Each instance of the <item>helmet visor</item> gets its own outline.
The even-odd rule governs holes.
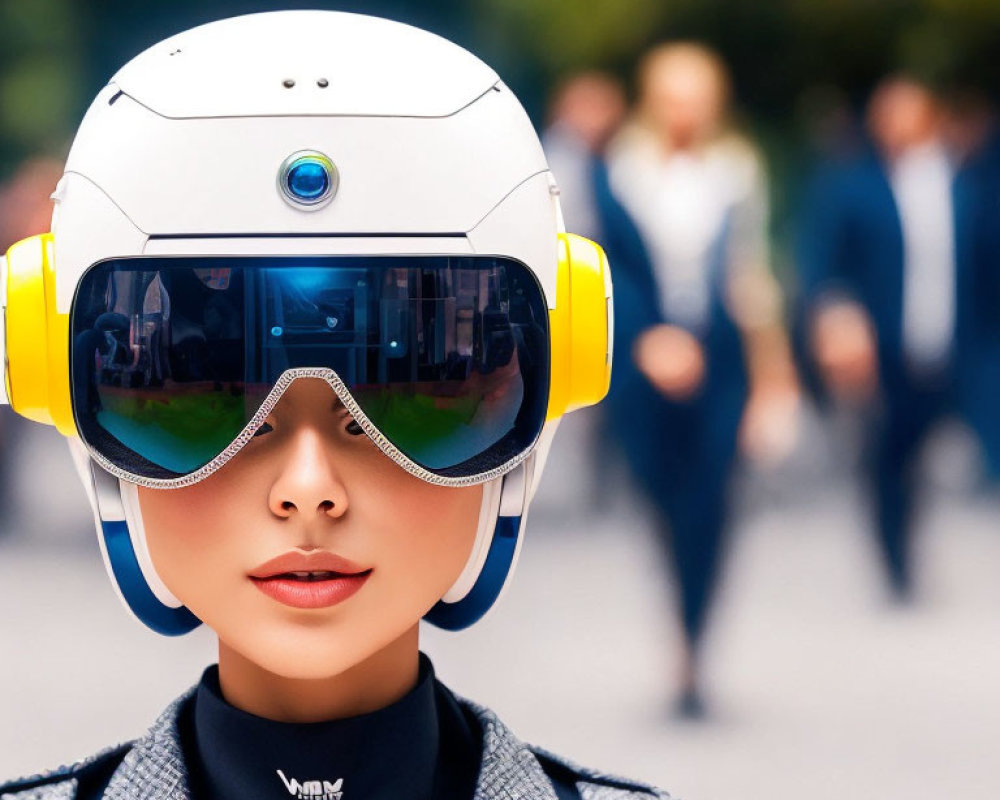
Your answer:
[[[326,377],[375,443],[411,472],[439,483],[472,483],[517,462],[532,448],[544,422],[549,389],[548,315],[541,289],[530,270],[515,260],[492,257],[354,257],[128,258],[98,262],[81,279],[72,309],[71,387],[76,425],[86,445],[118,476],[149,485],[181,485],[211,474],[246,441],[292,378],[307,374]]]

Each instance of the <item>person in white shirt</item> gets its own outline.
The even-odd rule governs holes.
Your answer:
[[[685,656],[682,664],[680,711],[699,714],[701,703],[697,659],[721,561],[727,513],[727,483],[741,438],[746,453],[765,460],[778,460],[793,445],[798,394],[781,317],[781,292],[769,269],[767,184],[763,162],[749,139],[736,133],[728,122],[729,78],[720,56],[698,43],[672,43],[655,48],[641,61],[637,112],[608,147],[610,187],[635,222],[649,255],[650,274],[639,289],[626,285],[632,276],[616,273],[616,294],[630,297],[631,308],[619,302],[615,313],[629,322],[616,342],[616,370],[623,371],[621,392],[612,391],[611,411],[634,420],[617,431],[635,475],[660,513],[663,542],[678,578]]]
[[[874,148],[853,161],[819,172],[805,204],[798,259],[802,278],[805,346],[827,393],[837,401],[863,409],[871,420],[867,476],[874,495],[875,526],[893,597],[907,599],[913,590],[911,536],[917,451],[936,421],[955,410],[961,324],[966,326],[970,316],[961,314],[965,269],[959,254],[968,252],[965,222],[968,215],[958,201],[960,172],[944,138],[942,104],[928,86],[908,76],[890,76],[875,88],[867,108],[867,126]]]

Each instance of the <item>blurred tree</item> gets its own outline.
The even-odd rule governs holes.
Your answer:
[[[0,5],[0,179],[9,175],[17,163],[32,154],[63,155],[68,135],[81,110],[81,25],[80,6],[72,0],[1,0]]]
[[[122,63],[158,40],[192,26],[231,15],[284,8],[328,8],[380,15],[427,28],[465,46],[489,62],[520,97],[534,120],[541,125],[550,87],[565,74],[584,68],[603,68],[631,80],[637,59],[648,46],[667,39],[693,38],[719,49],[732,68],[737,106],[766,149],[775,176],[777,223],[789,202],[780,187],[792,185],[804,162],[810,111],[818,96],[841,97],[847,109],[857,108],[874,82],[887,72],[903,68],[945,87],[970,88],[996,99],[1000,93],[1000,61],[993,52],[1000,37],[1000,0],[605,0],[440,0],[420,4],[407,0],[314,0],[279,2],[257,0],[0,0],[0,180],[23,158],[38,151],[59,155],[89,100]]]
[[[527,97],[530,107],[545,96],[536,87],[515,85],[516,76],[534,74],[548,87],[561,75],[595,67],[612,68],[625,66],[648,44],[650,32],[661,28],[669,16],[672,4],[647,0],[581,0],[572,4],[531,0],[471,0],[476,9],[474,37],[490,55],[494,64],[519,95]]]

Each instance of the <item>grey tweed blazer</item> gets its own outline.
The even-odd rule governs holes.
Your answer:
[[[477,718],[483,733],[483,754],[474,800],[559,800],[540,763],[539,757],[556,763],[573,774],[581,800],[671,800],[668,794],[654,788],[576,766],[519,740],[490,710],[460,698],[459,704]],[[144,735],[134,742],[111,777],[103,796],[105,800],[191,800],[177,723],[180,707],[190,696],[190,692],[171,704]],[[78,763],[44,774],[0,785],[0,800],[76,800],[79,783],[78,777],[112,751],[104,752]]]

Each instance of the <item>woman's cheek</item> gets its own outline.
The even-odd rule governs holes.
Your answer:
[[[200,582],[203,571],[211,568],[211,561],[224,535],[227,516],[229,526],[234,523],[234,510],[225,499],[220,499],[216,493],[204,491],[204,483],[180,489],[162,490],[139,488],[140,508],[151,558],[160,576],[171,590],[180,597],[189,582]],[[206,536],[212,535],[216,548],[206,547]]]
[[[414,503],[420,510],[412,516],[424,522],[420,529],[414,531],[415,542],[422,552],[418,555],[429,567],[440,573],[449,588],[468,560],[476,534],[482,498],[482,486],[457,488],[433,487],[432,491],[426,492]]]

